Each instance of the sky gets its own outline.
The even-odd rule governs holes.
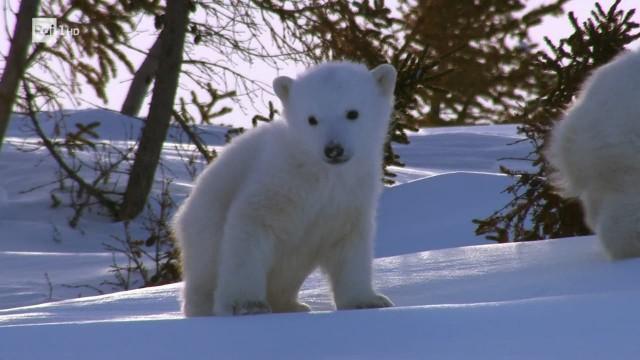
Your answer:
[[[547,18],[545,22],[533,29],[531,34],[534,41],[541,43],[545,35],[555,42],[570,33],[572,29],[566,14],[559,17],[553,17]],[[565,6],[566,12],[573,11],[579,21],[583,21],[589,17],[596,1],[588,0],[572,0]],[[618,8],[626,10],[636,9],[636,13],[634,16],[635,21],[640,23],[640,13],[638,13],[640,2],[637,0],[622,0]],[[616,0],[602,0],[597,2],[599,2],[606,11]],[[549,1],[534,0],[529,2],[533,5],[548,3]],[[640,47],[640,42],[636,41],[632,47],[636,49]]]
[[[287,75],[293,77],[304,69],[303,65],[283,62],[278,65],[279,69],[258,62],[251,64],[242,61],[232,64],[233,68],[261,83],[266,92],[261,92],[252,101],[246,98],[239,101],[244,110],[240,109],[234,104],[228,104],[235,110],[230,114],[223,117],[218,120],[223,123],[245,126],[249,126],[251,117],[257,113],[265,114],[267,110],[266,104],[270,99],[278,107],[279,103],[273,94],[268,93],[272,79],[280,75]],[[96,96],[91,89],[85,88],[81,96],[81,105],[73,104],[68,101],[63,102],[66,108],[86,108],[105,107],[115,110],[119,109],[126,95],[132,76],[125,67],[121,67],[118,77],[111,81],[107,89],[109,100],[106,104]],[[572,29],[565,15],[558,17],[550,17],[544,22],[532,30],[531,35],[533,41],[541,43],[545,35],[555,42],[570,33]],[[135,33],[135,43],[138,48],[143,49],[149,48],[153,41],[155,35],[152,25],[148,21],[139,23]],[[566,11],[573,11],[580,21],[586,20],[594,6],[595,1],[587,0],[572,0],[566,6]],[[12,28],[13,24],[11,13],[5,12],[5,16],[0,16],[0,29]],[[132,63],[136,67],[143,61],[143,56],[140,52],[128,51]],[[0,50],[6,57],[9,43],[4,32],[0,37]],[[638,8],[638,0],[622,0],[620,8],[625,9]],[[19,1],[15,0],[3,0],[3,9],[17,9]],[[545,0],[529,0],[531,7],[549,2]],[[187,85],[179,91],[179,95],[187,96],[191,86]],[[615,0],[602,0],[601,3],[606,10]],[[210,60],[214,54],[195,54],[203,59]],[[145,115],[148,106],[144,105],[141,115]],[[635,20],[640,23],[640,14],[635,14]],[[395,1],[386,1],[391,7]],[[638,48],[640,43],[636,42],[633,47]]]

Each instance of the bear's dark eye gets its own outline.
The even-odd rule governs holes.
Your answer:
[[[346,115],[347,119],[352,120],[353,120],[357,119],[359,115],[358,111],[354,110],[349,110]]]
[[[318,123],[317,119],[313,116],[309,116],[308,119],[308,123],[312,126],[316,126]]]

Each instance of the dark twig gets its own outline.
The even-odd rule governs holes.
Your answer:
[[[78,175],[76,171],[69,166],[55,148],[55,146],[47,136],[42,129],[37,118],[36,113],[33,107],[33,96],[30,91],[28,86],[24,83],[24,89],[27,100],[26,102],[28,111],[28,115],[34,127],[36,133],[40,138],[47,149],[56,162],[69,178],[76,182],[82,189],[95,198],[108,210],[111,216],[115,217],[118,213],[118,204],[114,201],[105,196],[101,190],[86,182],[83,178]]]

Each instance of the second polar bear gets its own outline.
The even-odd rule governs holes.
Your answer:
[[[329,277],[336,307],[340,309],[375,308],[393,306],[388,298],[374,291],[372,284],[372,250],[377,202],[381,191],[383,148],[392,109],[396,72],[391,65],[381,65],[370,71],[362,65],[345,62],[335,62],[316,66],[294,79],[282,76],[274,80],[274,90],[283,105],[285,121],[275,121],[250,131],[225,148],[218,159],[199,176],[190,195],[174,217],[174,230],[182,256],[184,285],[183,294],[183,311],[186,316],[231,315],[277,312],[308,311],[310,307],[298,301],[297,296],[302,283],[313,270],[320,266]]]
[[[579,98],[563,119],[553,128],[550,146],[545,154],[556,173],[551,178],[565,196],[579,198],[585,210],[587,224],[596,232],[609,255],[614,258],[620,258],[640,256],[640,52],[628,52],[596,70],[587,82]]]

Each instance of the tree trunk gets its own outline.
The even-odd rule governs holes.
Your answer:
[[[439,94],[433,94],[430,100],[430,108],[426,118],[425,126],[440,126],[446,124],[446,122],[442,120],[441,116],[441,112],[442,96]]]
[[[1,148],[8,125],[15,100],[20,80],[23,76],[26,66],[27,51],[32,39],[32,18],[36,17],[38,11],[40,0],[22,0],[20,6],[8,56],[2,76],[0,80],[0,148]]]
[[[161,46],[161,36],[159,36],[154,43],[143,62],[134,75],[133,79],[128,92],[121,109],[121,114],[132,116],[137,116],[142,106],[143,102],[151,83],[156,75],[158,69]]]
[[[145,124],[130,174],[119,217],[123,220],[129,220],[135,218],[144,208],[153,183],[155,173],[170,123],[179,77],[189,13],[188,0],[167,0],[164,28],[160,36],[161,40],[161,51],[156,79],[153,90],[149,114]]]

